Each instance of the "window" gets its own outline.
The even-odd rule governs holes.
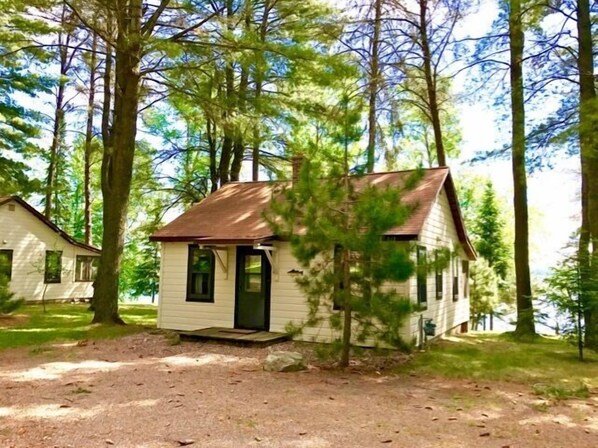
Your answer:
[[[261,292],[262,288],[262,255],[245,255],[244,278],[245,282],[244,289],[247,292],[253,292],[257,293]]]
[[[441,300],[443,297],[443,270],[441,264],[442,260],[439,260],[438,253],[435,253],[435,275],[436,297],[437,300]]]
[[[419,304],[425,307],[427,304],[427,255],[426,248],[422,246],[417,246],[417,299]]]
[[[453,260],[452,266],[453,276],[453,301],[457,301],[459,298],[459,278],[460,260],[458,257],[454,257]]]
[[[469,261],[467,260],[463,260],[462,263],[462,269],[464,285],[463,289],[464,295],[464,297],[469,297]]]
[[[8,278],[9,281],[12,277],[12,268],[13,250],[0,250],[0,276],[4,276]]]
[[[46,251],[45,264],[44,283],[61,283],[62,261],[62,251]]]
[[[200,302],[214,302],[214,276],[215,260],[214,255],[211,250],[201,249],[196,245],[189,246],[188,270],[187,293],[186,300]]]
[[[96,277],[99,260],[99,256],[90,256],[76,255],[76,264],[75,281],[80,282],[90,282],[94,281]]]

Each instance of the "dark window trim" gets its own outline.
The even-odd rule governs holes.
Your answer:
[[[417,281],[417,300],[418,304],[422,306],[427,308],[427,248],[423,246],[418,245],[416,249],[417,267],[417,271],[416,275]]]
[[[463,279],[464,283],[463,288],[464,297],[467,298],[469,297],[469,260],[462,260],[462,267]]]
[[[12,249],[0,249],[0,253],[4,253],[8,254],[8,275],[7,275],[9,282],[12,278],[12,270],[13,260],[14,250]]]
[[[200,249],[198,245],[193,244],[188,246],[188,262],[187,279],[186,302],[193,302],[214,303],[214,290],[215,268],[215,257],[213,252],[209,249]],[[210,278],[208,284],[208,294],[202,295],[195,295],[191,293],[192,269],[192,256],[194,249],[209,254],[210,260]]]
[[[444,281],[443,274],[443,269],[439,266],[438,259],[438,255],[439,254],[435,253],[435,276],[436,296],[436,300],[442,300],[444,295],[443,286]]]
[[[87,283],[95,281],[95,277],[91,275],[91,266],[90,269],[90,279],[79,279],[78,276],[79,273],[78,268],[78,259],[81,258],[87,258],[91,260],[92,266],[95,259],[99,264],[99,260],[100,256],[94,255],[85,255],[77,254],[75,257],[75,277],[74,281],[76,282],[80,282],[82,283],[87,282]]]
[[[63,251],[51,251],[45,250],[45,260],[44,279],[44,283],[49,284],[60,284],[62,276],[62,257]],[[49,256],[52,254],[58,254],[59,258],[58,259],[58,277],[56,278],[48,276],[50,273],[48,269],[49,261]]]
[[[452,297],[453,302],[455,302],[459,300],[459,268],[460,270],[459,262],[460,258],[459,257],[455,257],[454,256],[452,265],[453,275],[453,299]]]

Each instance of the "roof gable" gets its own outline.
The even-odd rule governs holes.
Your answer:
[[[37,219],[69,243],[78,247],[97,253],[101,253],[100,249],[90,245],[77,241],[61,229],[30,205],[24,200],[18,196],[9,196],[5,197],[0,197],[0,206],[13,201],[17,203],[21,206]]]
[[[190,241],[210,243],[248,243],[276,237],[263,216],[271,201],[277,187],[289,185],[289,181],[269,182],[230,182],[153,234],[150,238],[155,241]],[[448,168],[433,168],[424,170],[423,177],[414,188],[405,190],[402,199],[403,203],[415,206],[413,211],[403,225],[388,230],[384,236],[405,239],[416,239],[419,235],[436,199],[443,187],[445,187],[459,238],[469,258],[475,259],[475,253],[467,236],[461,216],[454,186]],[[355,178],[357,191],[365,185],[403,187],[413,170],[370,174]]]

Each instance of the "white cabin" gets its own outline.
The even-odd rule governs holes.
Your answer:
[[[8,276],[10,283],[10,290],[15,293],[15,298],[23,298],[29,303],[43,300],[54,301],[88,299],[93,296],[92,284],[95,278],[100,253],[100,249],[76,241],[18,196],[0,197],[0,273]]]
[[[292,254],[290,244],[277,238],[263,218],[263,212],[270,204],[274,182],[233,182],[227,184],[153,235],[151,239],[161,242],[161,256],[158,328],[187,331],[216,327],[284,332],[288,323],[306,321],[308,312],[306,300],[296,282],[296,277],[304,271]],[[418,185],[403,196],[403,202],[418,205],[405,224],[383,235],[402,244],[411,244],[418,249],[412,255],[423,260],[437,248],[446,248],[453,254],[448,267],[441,272],[430,272],[426,278],[414,276],[402,284],[388,285],[426,309],[412,315],[401,331],[404,341],[419,343],[424,322],[429,318],[436,327],[436,336],[453,331],[466,331],[469,318],[469,262],[475,259],[475,253],[468,239],[460,213],[454,187],[448,168],[427,169]],[[400,185],[411,172],[403,172],[369,174],[363,177],[366,182],[377,185]],[[328,342],[338,336],[325,323],[316,328],[306,328],[298,338],[309,341]],[[330,312],[322,307],[321,313]]]

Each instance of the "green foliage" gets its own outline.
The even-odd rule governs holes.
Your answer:
[[[572,398],[581,398],[585,399],[590,397],[590,391],[587,385],[583,383],[576,385],[558,386],[540,383],[533,385],[533,392],[537,395],[548,398],[559,400],[564,400]]]
[[[349,310],[355,332],[354,340],[360,342],[371,340],[394,346],[405,345],[398,335],[403,320],[412,312],[410,301],[402,297],[387,284],[402,282],[408,279],[415,270],[409,253],[409,246],[382,238],[386,230],[404,223],[412,209],[401,205],[402,190],[368,185],[367,176],[353,176],[349,180],[338,163],[327,167],[308,158],[304,162],[299,182],[282,191],[272,207],[274,213],[268,216],[276,233],[290,240],[294,255],[307,272],[296,280],[307,298],[309,314],[302,326],[318,326],[327,318],[329,326],[338,331],[344,329],[343,315]]]
[[[517,342],[501,335],[491,335],[485,334],[478,336],[464,336],[432,345],[426,353],[418,354],[410,362],[399,369],[399,373],[410,373],[418,375],[428,375],[471,380],[505,381],[529,385],[530,389],[541,383],[543,389],[555,388],[553,390],[575,391],[585,386],[591,389],[598,388],[598,378],[596,371],[598,364],[598,355],[588,354],[585,364],[578,362],[574,348],[558,339],[538,337],[532,342]],[[576,395],[569,392],[563,395]]]
[[[396,152],[401,166],[411,167],[415,165],[421,165],[429,167],[438,165],[436,145],[429,107],[428,93],[422,67],[410,70],[406,69],[405,78],[398,88],[401,96],[399,118],[401,131],[395,144],[397,148]],[[447,158],[456,159],[460,156],[460,146],[462,138],[460,124],[450,91],[451,85],[451,80],[445,77],[438,76],[435,87],[438,100],[442,106],[439,115],[442,132],[442,139]],[[388,168],[395,168],[392,164]]]
[[[0,315],[5,314],[9,314],[15,311],[23,305],[24,301],[23,299],[14,299],[15,294],[10,290],[10,283],[8,279],[5,275],[0,274]]]
[[[475,248],[479,256],[478,261],[472,265],[471,272],[470,313],[473,320],[473,328],[476,329],[479,323],[483,320],[485,315],[492,314],[496,315],[496,307],[501,303],[512,304],[515,295],[513,287],[514,283],[511,252],[510,248],[512,237],[506,227],[507,215],[506,205],[498,198],[491,182],[487,179],[479,177],[461,176],[465,181],[458,185],[460,203],[466,225],[469,231]],[[485,188],[481,191],[476,186],[483,183]]]
[[[475,238],[475,247],[479,255],[487,261],[489,265],[493,268],[498,278],[504,280],[507,276],[510,267],[509,262],[511,254],[504,235],[503,231],[505,224],[496,196],[494,188],[491,182],[487,180],[484,190],[480,205],[478,209],[473,231]]]
[[[35,37],[47,31],[48,27],[42,20],[33,20],[24,15],[28,6],[25,2],[1,0],[0,5],[0,114],[1,118],[0,123],[0,195],[20,193],[26,195],[42,188],[39,180],[31,178],[29,162],[39,151],[36,140],[40,137],[42,118],[30,105],[40,92],[48,92],[52,83],[48,77],[40,74],[39,63],[48,56],[41,50],[28,46]]]
[[[575,249],[577,245],[576,238],[572,238],[569,247],[573,254],[566,257],[558,263],[556,267],[552,268],[550,273],[544,281],[543,290],[543,299],[555,308],[563,320],[559,322],[559,331],[564,337],[577,346],[580,359],[584,358],[583,348],[584,344],[585,316],[593,309],[591,291],[597,288],[592,288],[591,277],[587,282],[582,282],[582,265]]]
[[[495,272],[484,258],[480,258],[472,265],[470,273],[470,316],[472,323],[472,329],[475,331],[485,316],[494,313],[499,302],[498,287],[498,280]]]

